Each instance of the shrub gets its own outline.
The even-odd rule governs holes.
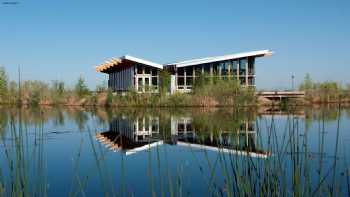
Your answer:
[[[8,77],[4,68],[5,67],[0,67],[0,102],[2,103],[7,100],[8,92]]]
[[[77,83],[76,83],[74,91],[77,96],[81,98],[82,97],[86,96],[90,94],[90,92],[86,84],[85,85],[85,80],[81,77],[79,77]]]
[[[171,77],[169,72],[165,70],[161,70],[159,74],[159,92],[161,96],[163,96],[167,94],[168,93],[171,81]]]
[[[107,94],[105,106],[109,107],[112,106],[113,102],[113,93],[111,89],[108,89],[107,92]]]

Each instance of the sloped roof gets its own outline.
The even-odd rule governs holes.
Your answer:
[[[274,53],[268,50],[261,50],[259,51],[255,51],[239,53],[226,55],[221,56],[209,57],[204,58],[194,59],[183,61],[166,64],[165,66],[175,65],[177,67],[183,67],[201,64],[210,63],[227,60],[237,59],[247,57],[252,57],[252,56],[256,57],[269,56],[273,54]]]
[[[129,55],[126,55],[119,58],[112,58],[97,66],[96,67],[96,71],[101,72],[105,72],[109,69],[114,67],[118,67],[121,64],[126,61],[129,61],[142,64],[160,69],[163,69],[163,65],[159,64],[146,60],[139,58],[134,57]]]

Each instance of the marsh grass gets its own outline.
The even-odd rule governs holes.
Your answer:
[[[323,110],[317,118],[317,130],[309,130],[308,121],[298,118],[291,113],[287,116],[285,124],[281,125],[274,115],[268,118],[246,114],[239,116],[244,112],[235,110],[230,113],[224,112],[217,112],[221,115],[208,113],[190,113],[194,118],[194,128],[203,131],[198,133],[200,139],[204,140],[208,132],[217,135],[223,130],[231,128],[239,129],[238,121],[242,121],[241,116],[255,121],[257,147],[262,147],[269,155],[266,159],[253,157],[250,152],[254,149],[245,149],[247,156],[224,152],[224,145],[219,143],[217,152],[191,147],[188,150],[194,161],[190,164],[204,182],[203,188],[208,196],[339,196],[350,195],[349,165],[345,154],[340,156],[340,149],[347,148],[340,146],[341,120],[341,108],[336,109],[336,133],[334,142],[327,141],[327,111]],[[10,114],[6,126],[7,134],[1,136],[2,156],[5,160],[0,169],[0,196],[47,196],[50,188],[48,183],[45,151],[44,112],[39,113],[41,121],[36,121],[34,128],[30,128],[23,124],[23,112],[21,108],[15,113]],[[108,157],[112,154],[94,140],[94,131],[86,127],[88,137],[82,137],[76,153],[72,160],[72,169],[69,196],[89,196],[89,189],[92,179],[97,178],[103,196],[134,196],[135,192],[128,187],[126,166],[128,158],[121,152],[120,157],[120,170],[119,177],[114,177],[113,171],[110,167]],[[147,158],[144,164],[147,166],[148,186],[151,196],[186,196],[193,195],[190,191],[186,174],[186,167],[182,161],[176,161],[176,170],[172,171],[170,167],[173,160],[169,151],[170,145],[162,146],[156,146],[147,151]],[[310,146],[310,136],[313,132],[317,132],[317,152],[313,152]],[[93,155],[93,162],[87,164],[81,162],[82,155],[87,153]],[[334,144],[332,155],[325,152],[325,147],[328,143]],[[231,133],[230,139],[237,139],[237,133]],[[161,133],[162,139],[167,140],[167,132]],[[33,141],[29,140],[29,133],[34,133]],[[129,118],[135,117],[137,113],[130,112]],[[229,149],[237,149],[237,145],[232,145]],[[85,165],[86,170],[82,172],[81,165]],[[161,129],[169,129],[165,125]],[[117,178],[119,184],[114,183]],[[158,112],[163,117],[168,117]],[[180,116],[183,112],[177,112]],[[148,115],[147,109],[144,113]]]

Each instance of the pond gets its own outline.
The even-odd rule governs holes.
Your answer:
[[[9,196],[131,196],[199,196],[291,196],[295,195],[318,196],[328,195],[349,196],[349,163],[350,152],[347,146],[350,141],[350,108],[327,107],[304,108],[285,111],[273,109],[260,109],[254,110],[226,108],[176,108],[169,109],[127,108],[117,109],[66,107],[17,108],[1,107],[0,112],[0,195]]]

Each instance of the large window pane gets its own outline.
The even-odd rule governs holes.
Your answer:
[[[245,75],[246,73],[246,68],[247,60],[245,59],[241,59],[239,62],[239,74],[241,75]]]
[[[213,75],[218,75],[219,73],[219,64],[217,63],[215,63],[211,66],[213,66]]]
[[[248,80],[248,84],[251,85],[255,85],[255,78],[253,77],[249,77]]]
[[[152,76],[157,76],[158,72],[156,68],[152,68]]]
[[[193,77],[186,77],[186,85],[188,86],[192,86],[193,84]]]
[[[248,61],[248,69],[249,75],[254,75],[255,73],[255,58],[253,57],[251,58],[249,58]]]
[[[226,61],[225,63],[224,61],[221,71],[221,75],[228,75],[229,69],[231,62],[230,61]]]
[[[143,85],[142,78],[138,78],[138,91],[142,91]]]
[[[186,67],[186,75],[188,76],[192,76],[193,74],[193,68],[191,65],[190,67]]]
[[[210,72],[210,64],[205,64],[203,65],[204,69],[204,72],[207,74],[211,73]]]
[[[145,74],[151,74],[151,68],[149,66],[145,66]]]
[[[157,86],[158,84],[157,77],[152,77],[152,86]]]
[[[246,82],[245,77],[240,77],[240,83],[241,85],[245,85]]]
[[[185,85],[184,82],[184,77],[177,77],[177,80],[178,86],[182,86]]]
[[[231,72],[234,76],[235,75],[237,74],[238,62],[239,61],[235,60],[231,62]]]
[[[143,66],[141,65],[137,65],[137,74],[142,74],[143,72]]]
[[[184,76],[184,69],[182,66],[181,68],[177,68],[177,75],[180,76]]]

